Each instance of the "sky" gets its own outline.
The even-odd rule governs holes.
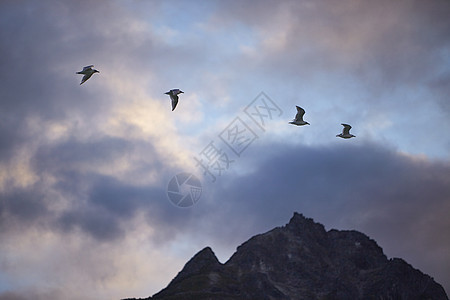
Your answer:
[[[51,1],[4,1],[0,2],[0,197],[0,299],[117,299],[129,297],[147,297],[163,289],[193,255],[208,245],[224,263],[239,245],[252,236],[286,224],[296,211],[325,225],[326,229],[359,230],[378,242],[388,257],[399,257],[434,278],[450,293],[450,30],[450,2],[445,0],[313,1],[304,0],[220,1]],[[177,206],[168,190],[172,179],[183,172],[198,179],[201,191],[190,205]],[[299,127],[288,124],[296,114],[296,104],[304,108],[309,125]],[[92,63],[99,72],[81,86],[78,71]],[[184,91],[174,112],[166,92],[176,87]],[[341,122],[351,124],[355,138],[346,140],[335,137],[342,131]],[[180,187],[180,195],[193,191],[186,183]]]

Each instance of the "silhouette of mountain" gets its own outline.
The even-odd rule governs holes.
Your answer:
[[[146,299],[151,300],[248,299],[262,300],[267,299],[394,299],[448,299],[443,287],[429,276],[414,268],[403,260],[398,258],[388,259],[376,242],[362,233],[354,231],[325,230],[324,226],[296,212],[286,226],[276,228],[266,233],[257,235],[242,244],[224,265],[219,262],[211,248],[207,247],[196,254],[184,267],[165,289]]]

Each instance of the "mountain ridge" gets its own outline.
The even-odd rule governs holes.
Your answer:
[[[363,233],[353,230],[339,230],[333,229],[326,231],[323,225],[296,212],[287,224],[254,236],[239,246],[234,254],[225,263],[221,264],[210,247],[206,247],[196,254],[163,290],[144,300],[203,299],[344,299],[449,299],[443,288],[429,276],[414,268],[401,258],[388,259],[379,245]]]

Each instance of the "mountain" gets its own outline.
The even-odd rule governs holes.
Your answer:
[[[165,289],[146,299],[151,300],[249,299],[261,300],[268,299],[379,299],[428,299],[439,300],[448,298],[442,286],[434,281],[431,277],[414,268],[403,260],[398,258],[388,259],[376,242],[362,233],[354,231],[325,230],[324,226],[295,212],[289,223],[285,226],[276,228],[266,233],[255,236],[243,243],[225,264],[220,263],[211,249],[207,247],[196,254],[184,267]]]

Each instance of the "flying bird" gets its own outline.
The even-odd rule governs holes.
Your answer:
[[[291,124],[299,126],[306,125],[310,125],[309,123],[304,121],[303,119],[304,113],[305,115],[305,110],[302,108],[298,106],[296,106],[297,110],[297,113],[294,120],[288,123]]]
[[[178,89],[173,89],[165,93],[166,94],[170,96],[172,103],[172,111],[176,108],[179,99],[178,94],[184,93],[184,92]]]
[[[341,134],[336,135],[336,137],[340,137],[346,139],[352,138],[353,137],[357,137],[349,132],[352,127],[350,125],[342,123],[343,124],[340,124],[344,126],[343,130]]]
[[[75,73],[78,74],[82,74],[84,75],[81,81],[80,85],[87,81],[94,73],[99,73],[99,71],[95,69],[93,69],[94,65],[92,65],[84,67],[82,71],[78,72]]]

